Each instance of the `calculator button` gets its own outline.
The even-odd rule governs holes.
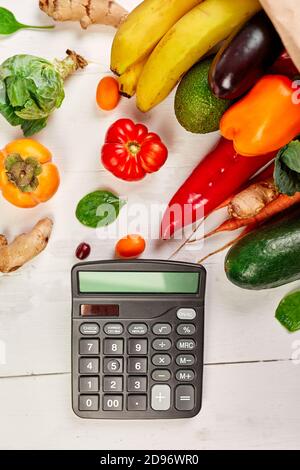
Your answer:
[[[129,324],[128,331],[131,335],[135,335],[139,336],[140,335],[144,335],[147,333],[148,329],[147,325],[142,323],[134,323],[130,325]]]
[[[80,332],[84,335],[96,335],[100,332],[100,328],[98,324],[96,323],[82,323],[80,327]]]
[[[99,373],[99,359],[97,358],[80,358],[79,363],[79,372],[82,374],[88,374],[95,373]]]
[[[79,386],[79,390],[81,393],[84,392],[98,392],[99,390],[99,377],[80,377]]]
[[[167,381],[171,378],[171,374],[170,371],[166,370],[161,370],[157,369],[152,372],[152,378],[154,381],[163,382]]]
[[[152,348],[155,350],[160,351],[167,351],[170,349],[172,344],[170,340],[168,339],[155,339],[152,344]]]
[[[176,358],[176,364],[180,366],[190,366],[194,364],[195,362],[195,358],[193,355],[187,354],[181,354],[183,355],[178,355]]]
[[[147,371],[147,358],[128,358],[128,373],[146,373]]]
[[[191,370],[178,370],[176,374],[176,378],[178,381],[187,382],[191,381],[194,379],[195,375],[193,371]]]
[[[80,339],[79,351],[81,355],[95,355],[99,354],[100,350],[100,343],[99,339]]]
[[[104,342],[104,354],[107,355],[119,355],[123,354],[123,339],[105,339]]]
[[[99,397],[96,395],[81,395],[79,398],[79,410],[82,411],[98,411],[99,407]]]
[[[175,391],[175,406],[177,410],[182,411],[188,411],[192,410],[195,406],[195,391],[193,386],[191,385],[178,385]]]
[[[196,344],[194,340],[190,339],[181,339],[177,341],[176,346],[178,350],[191,350],[195,349]]]
[[[128,396],[127,405],[127,410],[130,411],[146,411],[147,407],[147,396],[145,395],[130,395]]]
[[[147,354],[148,350],[148,343],[147,339],[129,339],[128,342],[128,354],[130,354],[134,355],[139,354],[143,355]]]
[[[196,316],[196,312],[194,309],[190,308],[179,308],[177,312],[177,318],[180,320],[194,320]]]
[[[128,392],[146,392],[147,390],[147,377],[130,376],[128,377],[127,388]]]
[[[161,367],[170,365],[171,361],[171,357],[169,355],[165,354],[157,354],[152,357],[152,363],[156,366],[161,366]]]
[[[119,392],[123,391],[123,377],[113,377],[105,376],[103,379],[103,391],[106,392]]]
[[[122,373],[123,371],[123,359],[121,358],[104,358],[104,373]]]
[[[122,411],[123,407],[123,396],[119,395],[104,395],[103,400],[103,410],[106,411]]]
[[[172,329],[171,325],[167,323],[157,323],[153,326],[152,330],[155,335],[168,335],[171,333]]]
[[[165,411],[169,409],[171,404],[171,390],[169,385],[154,385],[151,390],[151,406],[153,410],[161,411]]]
[[[192,335],[194,334],[196,329],[194,324],[179,324],[177,328],[177,333],[180,335]]]
[[[124,330],[123,325],[118,323],[107,323],[104,327],[104,332],[108,335],[112,335],[112,336],[116,335],[117,336],[122,334]]]

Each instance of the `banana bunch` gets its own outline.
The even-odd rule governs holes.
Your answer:
[[[137,95],[137,106],[142,112],[147,112],[166,98],[183,75],[210,50],[217,44],[229,36],[233,30],[245,22],[261,8],[259,0],[202,0],[144,0],[139,6],[130,13],[117,32],[113,42],[111,54],[111,70],[119,76],[120,90],[124,95],[129,96]]]

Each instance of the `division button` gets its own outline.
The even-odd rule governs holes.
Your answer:
[[[176,374],[176,379],[179,381],[185,382],[189,382],[193,380],[195,376],[194,371],[190,370],[178,370]]]
[[[176,344],[177,349],[180,350],[185,351],[183,350],[189,351],[195,349],[196,344],[194,340],[190,339],[179,339]]]
[[[181,354],[176,357],[176,364],[180,366],[190,366],[194,364],[195,362],[195,358],[193,355],[189,354]]]
[[[169,385],[154,385],[151,390],[151,406],[153,410],[161,411],[165,411],[169,409],[171,404],[171,389]]]
[[[79,410],[82,411],[98,411],[99,407],[99,397],[96,395],[81,395],[79,398]]]
[[[147,325],[142,323],[133,323],[128,327],[128,332],[132,335],[137,335],[135,336],[144,335],[147,333],[148,329]]]
[[[164,382],[170,380],[171,376],[171,374],[169,370],[157,369],[152,372],[152,379],[155,381],[160,382]]]
[[[123,359],[121,358],[104,358],[104,373],[122,373],[123,371]]]
[[[84,323],[80,325],[80,332],[84,335],[96,335],[100,332],[100,328],[98,324],[96,323]]]
[[[195,391],[193,386],[191,385],[178,385],[175,391],[175,406],[177,410],[182,411],[189,411],[194,409],[195,405]]]
[[[128,398],[127,403],[127,407],[128,411],[146,411],[147,407],[147,396],[145,395],[129,395]]]
[[[172,329],[171,325],[167,323],[157,323],[153,326],[152,330],[155,335],[168,335],[171,333]]]
[[[157,354],[152,357],[152,363],[156,366],[164,367],[170,365],[171,361],[171,357],[167,354]]]
[[[104,395],[103,400],[103,410],[106,411],[122,411],[123,407],[123,396],[121,395]]]
[[[180,320],[194,320],[196,316],[196,312],[194,309],[190,308],[179,308],[177,312],[177,318]]]
[[[194,324],[179,324],[177,328],[177,333],[180,335],[187,336],[192,335],[194,334],[196,329]]]
[[[152,344],[152,348],[155,350],[160,351],[168,351],[171,347],[172,344],[170,340],[168,339],[162,338],[160,339],[155,339]]]
[[[104,376],[103,381],[103,391],[106,392],[119,392],[123,391],[123,377],[118,377],[112,376],[114,377]]]
[[[124,330],[123,325],[119,323],[107,323],[104,327],[104,332],[108,335],[117,336],[122,334]]]

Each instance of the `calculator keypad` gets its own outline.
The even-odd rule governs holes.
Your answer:
[[[174,417],[184,416],[195,409],[197,405],[197,353],[198,344],[197,337],[197,311],[192,308],[174,309],[172,318],[168,316],[165,322],[163,317],[151,323],[133,321],[110,321],[85,322],[79,325],[78,351],[79,355],[78,372],[78,409],[88,417],[91,411],[91,417],[105,417],[105,413],[112,417],[128,413],[134,419],[135,413],[140,417],[147,417],[147,413],[156,413],[156,417],[168,417],[168,413]],[[93,416],[98,412],[100,416]]]

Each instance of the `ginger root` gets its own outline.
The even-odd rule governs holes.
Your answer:
[[[8,273],[16,270],[35,257],[45,249],[52,231],[53,223],[49,218],[46,218],[41,220],[35,225],[31,231],[25,234],[22,234],[15,238],[13,242],[9,245],[4,235],[0,235],[0,272],[4,273]]]
[[[128,13],[123,7],[113,0],[39,0],[40,9],[55,20],[58,21],[80,21],[81,27],[85,29],[92,24],[100,24],[112,26],[118,28],[125,19]]]
[[[228,206],[228,211],[230,216],[236,218],[244,219],[245,218],[250,218],[255,216],[268,204],[277,198],[279,195],[274,183],[273,178],[268,179],[268,180],[257,183],[251,185],[246,189],[242,191],[234,197],[231,201]]]

